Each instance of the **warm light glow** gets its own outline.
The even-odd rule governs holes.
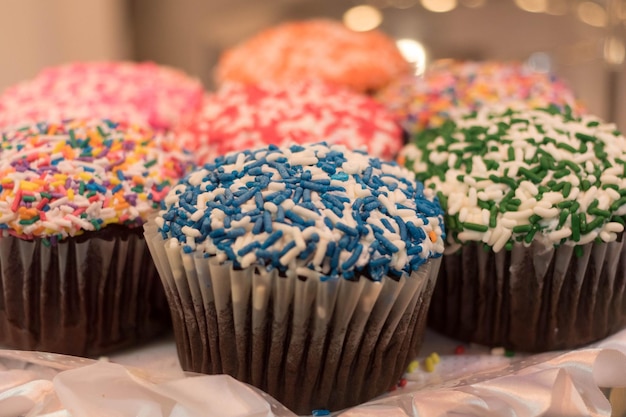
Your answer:
[[[520,8],[525,11],[534,13],[538,13],[545,12],[547,7],[547,0],[515,0],[515,4]]]
[[[622,40],[616,37],[609,37],[604,41],[603,55],[606,62],[612,65],[619,65],[623,63],[626,55],[626,50],[624,44]]]
[[[549,0],[546,8],[545,12],[552,15],[563,15],[567,13],[569,8],[568,3],[569,0]]]
[[[366,31],[374,29],[380,25],[382,21],[382,14],[377,8],[367,5],[360,5],[351,8],[346,11],[343,16],[343,23],[350,29],[356,31]]]
[[[466,7],[471,8],[479,8],[485,6],[486,2],[486,0],[460,0],[461,4]]]
[[[536,72],[547,73],[551,72],[552,62],[551,57],[547,53],[543,52],[536,52],[531,54],[527,61],[526,60],[526,65],[532,70]]]
[[[577,14],[579,19],[585,23],[597,27],[602,27],[606,26],[607,22],[607,14],[604,8],[600,5],[596,3],[590,1],[586,1],[579,4],[577,8]]]
[[[439,12],[437,13],[447,12],[453,10],[457,5],[457,0],[421,0],[421,3],[424,8],[432,12]]]
[[[426,64],[426,53],[425,49],[421,43],[413,39],[404,38],[406,39],[400,39],[395,42],[397,46],[404,58],[409,62],[414,65],[415,69],[415,74],[420,76],[424,72]]]

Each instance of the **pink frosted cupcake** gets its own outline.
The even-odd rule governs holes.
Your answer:
[[[216,68],[215,74],[218,85],[228,81],[248,83],[257,83],[267,81],[288,84],[304,78],[316,78],[347,87],[360,92],[377,91],[399,75],[410,72],[410,67],[399,51],[392,39],[380,31],[354,32],[338,21],[318,19],[304,21],[288,22],[265,30],[227,51],[221,56]]]
[[[270,83],[251,85],[232,83],[225,84],[215,93],[207,96],[202,110],[178,132],[185,147],[194,151],[201,164],[216,156],[243,149],[250,149],[271,144],[279,146],[288,143],[312,143],[324,140],[330,143],[342,144],[350,148],[366,148],[371,155],[387,159],[393,158],[402,146],[402,131],[390,113],[380,104],[368,97],[334,85],[311,80],[295,82],[287,86]]]
[[[197,110],[202,102],[203,88],[200,82],[175,69],[154,64],[150,62],[137,63],[127,62],[77,62],[42,70],[35,78],[23,82],[9,88],[0,97],[0,127],[4,127],[43,121],[61,121],[67,119],[108,119],[160,129],[170,129],[178,124],[184,117]]]
[[[517,62],[486,61],[482,62],[468,61],[440,60],[431,65],[422,76],[408,76],[395,80],[376,97],[382,102],[401,120],[404,128],[411,134],[430,127],[438,127],[447,119],[463,113],[476,111],[483,107],[522,108],[536,108],[555,105],[561,108],[567,105],[576,113],[580,113],[584,110],[566,83],[554,75],[535,71]]]

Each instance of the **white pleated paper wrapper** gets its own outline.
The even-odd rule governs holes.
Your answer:
[[[185,254],[179,246],[171,247],[163,240],[154,223],[150,222],[145,225],[145,236],[165,288],[172,314],[180,361],[184,370],[212,374],[229,374],[241,381],[248,382],[281,400],[292,410],[306,412],[316,408],[340,409],[361,403],[383,393],[398,381],[412,358],[416,356],[424,334],[426,318],[440,259],[429,260],[410,276],[395,280],[385,276],[379,283],[365,278],[354,281],[341,279],[324,281],[291,277],[280,277],[276,271],[265,272],[250,268],[235,270],[228,264],[222,264],[201,254]]]
[[[592,347],[568,352],[553,352],[532,356],[508,358],[488,355],[443,355],[433,374],[419,370],[406,376],[413,381],[405,387],[364,404],[332,414],[343,417],[381,416],[386,417],[502,416],[519,417],[540,416],[611,416],[611,403],[616,417],[626,412],[626,329]],[[57,417],[143,416],[158,417],[286,417],[296,416],[267,394],[225,375],[193,375],[181,376],[86,359],[46,353],[0,350],[0,417],[34,416]]]

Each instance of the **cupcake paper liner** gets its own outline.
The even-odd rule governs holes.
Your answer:
[[[224,373],[262,389],[296,412],[308,413],[317,408],[336,410],[361,403],[385,392],[397,382],[419,349],[426,323],[426,314],[441,259],[432,259],[411,275],[397,280],[386,277],[378,283],[364,278],[354,281],[341,279],[324,281],[282,276],[275,270],[270,272],[254,267],[237,270],[229,263],[220,263],[214,258],[197,253],[185,254],[179,246],[171,247],[162,238],[154,223],[145,225],[145,236],[163,282],[170,305],[180,362],[184,370],[213,374]]]
[[[460,340],[521,351],[535,352],[574,348],[602,339],[616,332],[626,325],[626,247],[621,233],[615,242],[589,243],[581,246],[582,255],[577,255],[573,246],[563,245],[557,248],[547,247],[536,239],[528,248],[516,243],[511,251],[485,251],[480,245],[473,243],[463,245],[455,254],[444,255],[429,314],[429,327]]]
[[[0,295],[0,345],[25,350],[36,350],[83,356],[93,356],[143,342],[170,329],[171,325],[166,298],[140,229],[133,230],[123,227],[110,226],[100,231],[66,239],[55,245],[44,245],[41,239],[29,241],[10,236],[0,237]]]

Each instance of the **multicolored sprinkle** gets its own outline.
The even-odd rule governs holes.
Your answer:
[[[381,104],[368,97],[337,86],[317,81],[304,81],[300,80],[287,86],[271,83],[252,85],[227,83],[215,93],[207,96],[202,111],[179,129],[178,135],[187,148],[193,150],[199,163],[204,163],[217,156],[243,149],[253,149],[271,144],[281,146],[291,143],[303,144],[324,141],[343,144],[352,149],[367,149],[371,155],[388,159],[394,158],[403,145],[401,129],[392,116]]]
[[[231,261],[237,267],[262,266],[298,276],[325,279],[338,278],[355,279],[362,275],[374,280],[381,280],[385,275],[398,276],[411,273],[430,258],[440,256],[443,251],[443,212],[433,191],[416,182],[412,173],[392,162],[384,162],[359,151],[350,151],[343,146],[321,143],[280,148],[271,146],[221,157],[188,175],[181,183],[173,188],[165,199],[165,209],[156,220],[163,238],[173,247],[181,247],[186,252],[214,256],[221,262]]]
[[[160,203],[173,185],[191,169],[190,157],[174,144],[173,140],[139,127],[123,126],[107,121],[67,121],[63,123],[41,123],[3,132],[0,144],[0,231],[25,239],[44,238],[45,243],[54,243],[61,239],[88,231],[97,231],[111,223],[134,227],[141,225],[149,214],[157,212]]]
[[[555,105],[560,107],[569,106],[577,113],[583,113],[584,109],[565,82],[552,74],[534,71],[517,62],[486,61],[482,62],[470,61],[441,60],[433,63],[423,75],[398,78],[376,96],[399,119],[406,130],[413,134],[426,128],[439,127],[446,119],[478,110],[483,107],[516,108],[520,109],[544,107]]]
[[[425,131],[401,152],[406,165],[415,171],[417,178],[436,190],[446,213],[446,223],[451,251],[458,244],[471,241],[481,242],[497,252],[503,249],[510,250],[515,242],[527,245],[538,239],[549,245],[558,246],[564,244],[580,246],[593,241],[612,242],[624,229],[624,216],[626,212],[626,138],[618,132],[613,124],[607,124],[592,116],[575,117],[568,109],[562,110],[552,107],[548,109],[493,111],[484,108],[476,114],[444,123],[440,128]]]
[[[267,81],[288,85],[295,81],[314,78],[347,87],[358,92],[368,92],[377,90],[388,84],[394,78],[410,71],[410,65],[403,57],[392,39],[380,31],[354,32],[338,21],[323,19],[289,22],[267,29],[226,51],[219,59],[215,72],[218,86],[229,81],[255,84]]]
[[[157,129],[171,129],[191,114],[199,110],[204,91],[201,83],[178,70],[148,62],[139,63],[127,62],[77,62],[44,69],[32,79],[8,88],[0,97],[0,127],[16,126],[44,121],[59,122],[68,119],[105,119],[140,125]]]

